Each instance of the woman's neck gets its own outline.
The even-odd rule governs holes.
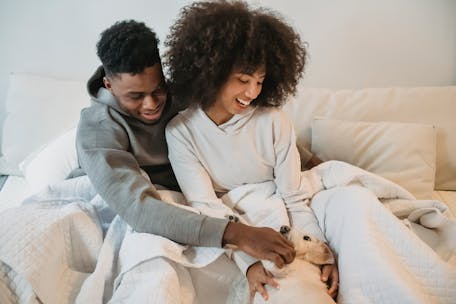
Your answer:
[[[213,106],[203,110],[206,114],[217,126],[222,124],[230,120],[234,115],[227,112],[223,112],[218,110]]]

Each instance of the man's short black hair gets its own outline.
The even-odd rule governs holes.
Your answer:
[[[149,67],[161,62],[158,47],[159,41],[155,32],[146,26],[143,22],[139,22],[132,20],[126,20],[117,22],[109,28],[102,32],[100,39],[97,44],[97,54],[101,61],[105,70],[105,73],[109,76],[119,73],[124,73],[137,74],[143,72],[145,68]]]

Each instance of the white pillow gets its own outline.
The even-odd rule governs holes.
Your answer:
[[[24,174],[25,178],[30,186],[30,190],[34,193],[40,190],[44,187],[50,184],[64,180],[75,169],[79,167],[75,144],[76,136],[76,128],[73,128],[62,135],[48,145],[38,153],[30,156],[20,164],[20,168]]]
[[[6,103],[6,109],[7,115],[3,126],[2,141],[2,156],[0,160],[0,174],[23,175],[19,168],[19,164],[34,151],[38,151],[48,143],[77,124],[81,109],[89,105],[89,98],[83,82],[63,80],[47,77],[24,74],[11,74]]]
[[[436,129],[431,125],[404,123],[348,121],[318,118],[312,121],[312,138],[311,149],[321,160],[339,160],[347,162],[384,177],[400,185],[420,199],[432,198],[432,194],[434,186],[436,165]]]

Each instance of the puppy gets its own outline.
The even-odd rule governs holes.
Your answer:
[[[265,284],[269,297],[267,302],[262,297],[259,293],[256,293],[253,302],[256,304],[261,303],[335,303],[327,293],[327,285],[320,280],[320,265],[333,264],[335,260],[333,253],[327,244],[309,234],[293,229],[287,226],[280,227],[280,233],[294,244],[296,252],[296,257],[294,261],[280,269],[273,263],[269,261],[262,260],[263,265],[267,271],[271,273],[279,284],[281,288],[277,289]]]
[[[281,226],[280,231],[282,235],[293,243],[296,251],[296,258],[316,265],[320,265],[333,264],[335,261],[333,253],[327,244],[311,235],[291,228],[287,226]],[[292,265],[294,262],[279,269],[272,261],[262,260],[263,265],[267,271],[269,271],[276,278],[283,278],[293,269]]]

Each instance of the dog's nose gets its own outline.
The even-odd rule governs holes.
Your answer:
[[[282,235],[286,235],[290,230],[290,227],[285,225],[284,225],[280,227],[280,232]]]
[[[239,218],[237,216],[233,215],[229,215],[228,218],[229,221],[237,223],[238,221],[239,223]]]

